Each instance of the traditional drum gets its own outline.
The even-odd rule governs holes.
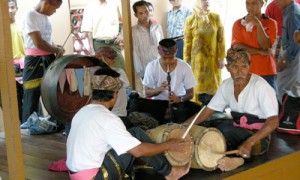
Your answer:
[[[226,142],[224,137],[220,131],[218,129],[214,128],[206,128],[201,126],[193,125],[189,133],[192,137],[194,141],[194,155],[193,155],[191,167],[194,168],[199,169],[203,169],[207,171],[211,171],[216,169],[217,167],[217,161],[223,157],[224,157],[224,153],[226,150]]]
[[[77,55],[68,55],[60,58],[54,61],[48,68],[43,78],[41,86],[41,94],[44,105],[49,114],[57,120],[64,124],[70,124],[73,117],[78,110],[85,105],[89,103],[90,96],[81,96],[78,90],[73,92],[70,91],[70,85],[66,82],[62,88],[64,92],[62,92],[59,84],[59,80],[63,73],[61,73],[67,69],[77,69],[90,68],[90,69],[94,68],[98,69],[107,65],[95,58],[87,56]],[[83,79],[78,79],[78,81],[83,81]]]
[[[170,139],[180,139],[183,135],[185,132],[187,128],[181,125],[177,124],[165,124],[167,125],[162,125],[156,128],[147,131],[148,134],[152,140],[156,143],[160,143],[165,142]],[[194,147],[192,144],[191,146],[187,147],[185,147],[185,151],[184,152],[174,151],[175,150],[165,152],[165,156],[172,166],[181,166],[186,164],[191,161],[193,153]],[[185,139],[185,140],[190,141],[192,141],[191,136],[187,135]]]

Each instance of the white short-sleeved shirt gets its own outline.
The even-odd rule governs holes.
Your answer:
[[[139,145],[141,142],[135,138],[127,131],[125,126],[120,118],[115,115],[110,111],[102,105],[90,104],[80,109],[73,118],[70,132],[67,141],[67,159],[66,164],[69,169],[74,172],[101,167],[106,153],[112,148],[116,151],[118,155],[125,153],[129,150]]]
[[[121,88],[118,93],[118,98],[112,110],[113,113],[118,116],[122,117],[126,117],[127,115],[127,109],[126,111],[127,103],[126,88],[127,87],[129,86],[129,81],[126,74],[123,69],[119,68],[113,68],[114,70],[120,74],[120,79],[123,83],[122,87]]]
[[[238,98],[238,102],[234,96],[234,82],[232,78],[229,78],[223,81],[216,93],[208,105],[209,108],[218,111],[223,111],[228,105],[232,111],[242,113],[246,113],[256,115],[261,119],[266,119],[272,116],[278,115],[278,105],[275,92],[273,88],[262,78],[258,75],[252,74],[250,80],[247,85],[239,95]]]
[[[29,37],[29,33],[34,32],[40,32],[41,38],[47,42],[47,43],[52,44],[51,35],[52,31],[52,27],[49,19],[48,16],[41,14],[34,9],[25,14],[22,23],[22,29],[23,33],[24,43],[25,48],[37,48],[34,44],[30,36]]]
[[[183,96],[186,94],[186,90],[194,87],[196,84],[193,73],[190,66],[186,62],[177,59],[177,64],[175,69],[170,73],[171,77],[171,90],[178,96]],[[151,88],[156,88],[160,86],[165,81],[167,81],[167,72],[165,72],[162,68],[160,64],[159,59],[156,59],[149,63],[148,64],[146,68],[145,75],[143,81],[143,85],[148,87]],[[165,90],[158,95],[153,97],[153,99],[166,100],[168,99],[168,90]]]
[[[84,9],[83,22],[82,20],[81,31],[83,31],[92,32],[93,38],[100,39],[111,39],[118,35],[119,31],[119,3],[117,3],[117,1],[108,0],[105,4],[100,5],[99,0],[94,0]]]

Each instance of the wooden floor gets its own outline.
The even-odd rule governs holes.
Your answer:
[[[21,130],[25,170],[25,176],[27,180],[69,180],[67,172],[53,172],[47,170],[48,165],[54,161],[60,160],[66,156],[66,146],[65,148],[66,137],[59,133],[48,135],[27,135],[26,130]],[[260,167],[264,168],[263,165],[276,161],[283,157],[287,157],[287,155],[300,154],[300,136],[288,135],[274,132],[272,136],[271,147],[269,151],[264,155],[253,158],[247,161],[242,167],[230,172],[222,172],[217,170],[209,172],[199,169],[191,169],[188,175],[181,179],[186,180],[194,180],[198,179],[215,180],[234,177],[235,175],[239,175],[251,170],[255,167]],[[0,177],[4,180],[8,180],[8,171],[6,150],[5,143],[5,136],[3,132],[0,132]],[[150,180],[154,179],[159,180],[163,178],[152,170],[147,170],[144,169],[136,171],[136,180]],[[297,161],[300,169],[300,155],[292,157],[292,160]],[[295,173],[298,175],[288,179],[300,179],[300,173]],[[284,162],[287,164],[292,164],[288,162]],[[259,172],[259,170],[254,172]]]
[[[66,138],[60,133],[48,135],[27,135],[26,130],[21,130],[22,141],[23,149],[23,154],[25,169],[25,176],[27,180],[69,180],[68,173],[64,172],[56,172],[48,171],[47,167],[54,161],[56,161],[66,157],[66,147],[65,149]],[[8,180],[8,170],[6,150],[5,143],[5,137],[3,131],[0,134],[0,175],[2,178],[2,180]]]

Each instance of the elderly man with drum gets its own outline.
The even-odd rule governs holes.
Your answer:
[[[227,63],[226,67],[232,77],[223,81],[223,82],[210,102],[194,121],[196,125],[204,121],[216,111],[224,111],[225,107],[230,107],[233,120],[233,124],[225,121],[216,127],[222,132],[225,137],[227,146],[227,150],[233,150],[237,149],[236,154],[244,157],[231,157],[233,158],[224,157],[218,161],[218,168],[223,171],[229,171],[235,169],[244,163],[244,158],[248,158],[253,155],[259,155],[264,153],[268,150],[270,142],[270,134],[278,127],[278,105],[274,89],[263,79],[257,75],[249,73],[250,60],[250,56],[245,50],[229,49],[227,52]],[[191,118],[186,121],[188,123],[192,123],[193,119]]]

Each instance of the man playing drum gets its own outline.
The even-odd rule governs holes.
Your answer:
[[[224,122],[217,126],[217,127],[223,134],[226,140],[227,150],[238,149],[237,154],[243,157],[232,157],[234,158],[224,157],[218,161],[218,168],[223,171],[230,171],[245,163],[243,158],[248,158],[252,155],[259,155],[264,153],[268,150],[270,142],[270,134],[278,127],[278,105],[274,89],[263,79],[257,75],[249,73],[250,57],[248,53],[244,50],[229,49],[227,52],[227,62],[226,69],[231,73],[231,78],[224,80],[217,92],[209,103],[196,119],[195,124],[198,124],[202,122],[212,115],[216,111],[224,111],[225,107],[230,107],[234,123]],[[190,123],[192,122],[192,117],[185,122]]]
[[[110,179],[122,179],[125,173],[132,173],[132,165],[135,158],[140,157],[162,175],[167,179],[178,179],[189,172],[190,163],[180,167],[172,167],[168,162],[162,152],[169,150],[175,150],[182,152],[185,146],[192,146],[191,142],[177,139],[173,139],[163,143],[157,144],[153,144],[149,137],[140,128],[133,128],[128,131],[120,118],[108,110],[113,107],[118,97],[118,92],[122,85],[118,73],[109,68],[103,68],[95,72],[92,81],[92,101],[87,105],[80,109],[73,118],[70,133],[67,142],[67,159],[66,163],[69,170],[70,178],[73,180],[93,179],[97,180]]]

